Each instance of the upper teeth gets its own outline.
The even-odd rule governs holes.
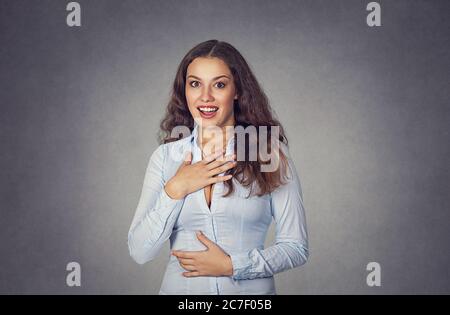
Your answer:
[[[218,110],[218,108],[204,107],[200,107],[198,108],[202,111],[211,112],[213,112]]]

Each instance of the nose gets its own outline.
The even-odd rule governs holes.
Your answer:
[[[213,97],[209,88],[210,87],[205,86],[202,90],[200,98],[202,102],[206,102],[205,103],[213,101]]]

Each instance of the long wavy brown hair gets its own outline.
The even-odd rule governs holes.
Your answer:
[[[245,160],[239,161],[235,167],[227,171],[226,174],[232,174],[233,178],[224,183],[227,188],[225,197],[231,194],[234,189],[232,179],[236,179],[241,185],[249,189],[249,196],[254,194],[261,196],[271,192],[284,183],[287,167],[287,158],[283,152],[279,149],[279,167],[274,172],[261,172],[261,164],[269,164],[259,157],[259,126],[267,126],[268,131],[267,138],[267,149],[271,151],[270,126],[279,126],[279,140],[287,146],[288,142],[283,128],[270,107],[268,99],[246,61],[237,49],[227,42],[219,41],[214,39],[203,42],[192,48],[184,57],[178,67],[165,115],[160,124],[159,142],[166,143],[179,140],[184,136],[180,134],[178,139],[171,136],[174,126],[187,126],[192,132],[194,128],[194,120],[189,110],[185,95],[185,91],[187,68],[192,61],[199,57],[219,58],[227,64],[233,76],[239,99],[234,100],[234,114],[236,126],[241,126],[245,128],[249,126],[255,126],[258,134],[257,141],[258,154],[256,162],[249,160],[248,150],[250,140],[245,140]],[[237,141],[235,141],[234,153],[237,149]]]

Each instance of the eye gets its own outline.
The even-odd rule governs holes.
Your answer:
[[[217,85],[221,84],[222,86],[223,87],[218,87],[221,89],[225,87],[227,85],[220,81],[216,83],[218,84]]]
[[[190,81],[189,85],[192,87],[196,87],[198,86],[193,86],[193,83],[200,83],[197,81]]]

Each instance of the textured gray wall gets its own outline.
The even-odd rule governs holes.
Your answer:
[[[449,1],[379,1],[382,9],[382,27],[371,28],[366,25],[366,1],[255,1],[118,1],[113,0],[79,1],[82,9],[82,27],[73,29],[66,25],[66,1],[34,1],[0,0],[0,141],[0,293],[88,293],[136,293],[157,294],[168,257],[168,244],[156,261],[139,267],[128,255],[126,236],[137,204],[148,158],[157,146],[156,135],[177,66],[184,54],[197,43],[214,38],[230,42],[245,56],[268,95],[277,114],[287,130],[292,152],[302,182],[307,213],[311,255],[307,265],[276,275],[278,294],[336,294],[450,293],[450,270],[449,101]],[[82,287],[66,287],[66,263],[78,261],[82,269]],[[366,264],[371,261],[380,262],[382,270],[382,287],[366,286]],[[274,240],[272,225],[268,245]]]

